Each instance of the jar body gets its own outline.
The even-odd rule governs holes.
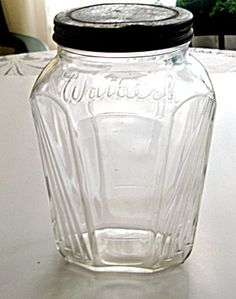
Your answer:
[[[64,257],[69,261],[97,271],[121,271],[154,272],[181,263],[187,258],[192,250],[205,174],[215,108],[214,92],[205,70],[194,58],[188,55],[188,44],[171,49],[141,54],[117,55],[97,55],[60,48],[56,58],[48,65],[35,84],[31,97],[31,104],[39,143],[50,202],[52,219],[57,246]]]

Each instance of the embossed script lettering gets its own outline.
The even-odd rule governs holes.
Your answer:
[[[93,80],[93,85],[91,86],[86,79],[85,75],[77,73],[76,71],[71,71],[63,73],[63,78],[65,82],[62,89],[62,97],[65,102],[74,104],[78,103],[82,100],[91,102],[96,101],[122,100],[139,101],[143,101],[152,100],[156,101],[160,100],[163,96],[163,92],[160,92],[158,89],[148,88],[143,84],[137,83],[133,84],[131,88],[127,85],[124,79],[117,79],[103,80],[101,84],[96,83],[96,80]]]

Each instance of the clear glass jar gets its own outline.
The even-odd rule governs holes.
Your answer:
[[[31,97],[32,110],[42,158],[44,172],[50,200],[52,220],[57,247],[66,260],[96,271],[109,271],[154,272],[184,262],[191,252],[197,223],[200,200],[203,188],[215,109],[215,99],[212,86],[204,67],[188,53],[189,41],[179,45],[157,50],[130,52],[104,52],[88,51],[59,46],[57,56],[52,60],[39,77],[34,86]]]

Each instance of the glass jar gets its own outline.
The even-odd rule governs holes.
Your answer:
[[[189,54],[188,48],[192,35],[192,14],[183,9],[141,4],[100,4],[61,13],[56,16],[54,40],[59,44],[57,55],[47,66],[36,81],[31,96],[32,111],[36,128],[51,208],[52,221],[57,247],[64,258],[68,261],[96,271],[111,271],[154,272],[184,262],[192,250],[198,217],[200,200],[204,183],[215,108],[215,99],[212,85],[203,66]]]

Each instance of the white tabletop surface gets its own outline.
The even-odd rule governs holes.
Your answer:
[[[67,264],[56,251],[52,231],[46,193],[36,137],[28,97],[36,75],[54,53],[50,52],[4,57],[0,57],[0,299],[7,299],[114,299],[225,299],[236,299],[236,156],[236,52],[199,50],[192,50],[208,69],[215,87],[218,104],[208,169],[194,249],[188,260],[183,265],[155,274],[108,274],[94,273],[80,269],[79,267]]]

